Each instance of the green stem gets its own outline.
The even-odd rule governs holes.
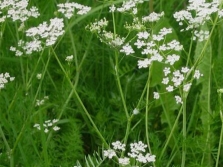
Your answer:
[[[219,142],[218,150],[216,163],[215,167],[218,167],[219,163],[220,154],[221,150],[222,141],[223,135],[223,115],[221,109],[220,112],[220,116],[222,124],[221,126],[221,130]]]
[[[183,139],[182,154],[182,158],[181,167],[184,167],[185,166],[186,158],[186,142],[187,128],[186,130],[187,122],[186,108],[186,104],[187,98],[186,93],[183,93]]]
[[[94,122],[91,117],[91,116],[85,107],[83,103],[76,90],[75,86],[70,80],[66,72],[54,50],[52,48],[52,51],[60,67],[64,74],[72,89],[72,94],[73,92],[77,101],[80,105],[87,117],[90,121],[97,134],[104,144],[106,148],[107,147],[108,148],[109,147],[106,141],[102,135]]]
[[[10,167],[14,167],[14,162],[13,155],[7,140],[5,137],[4,133],[0,124],[0,135],[1,135],[6,147],[10,161]]]
[[[126,145],[130,131],[131,122],[131,118],[130,118],[126,104],[126,99],[125,101],[124,95],[121,84],[120,80],[119,71],[119,55],[117,51],[115,51],[115,75],[117,83],[117,84],[121,98],[124,109],[124,111],[126,115],[127,122],[127,126],[124,139],[124,142]],[[116,38],[116,30],[115,17],[113,12],[112,14],[113,24],[114,38]]]
[[[178,123],[178,121],[182,113],[183,107],[181,107],[176,119],[170,133],[164,146],[159,157],[159,161],[161,161],[161,157],[162,158],[167,147],[171,138],[173,135],[175,129]]]
[[[149,139],[149,132],[148,125],[149,119],[148,121],[149,111],[149,96],[150,84],[152,72],[152,68],[153,64],[152,62],[151,65],[149,67],[149,73],[147,83],[146,99],[146,106],[145,121],[146,137],[146,139],[149,151],[151,152],[149,153],[152,153],[151,150]]]
[[[153,2],[154,4],[153,0],[149,0],[149,12],[151,13],[154,11],[153,6]]]

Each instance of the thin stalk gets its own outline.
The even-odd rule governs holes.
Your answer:
[[[66,72],[54,50],[52,49],[53,54],[57,61],[59,65],[65,76],[71,87],[77,101],[80,105],[87,117],[90,121],[97,134],[101,140],[105,145],[108,148],[109,147],[106,141],[102,135],[94,122],[91,117],[91,116],[85,107],[81,99],[78,94],[74,85],[70,80]]]
[[[151,152],[149,153],[152,153],[151,150],[149,139],[149,133],[148,124],[149,108],[149,95],[150,85],[152,70],[153,63],[151,63],[151,65],[149,67],[149,73],[147,83],[146,99],[146,106],[145,121],[146,137],[146,139],[149,151]]]
[[[1,135],[6,147],[8,154],[8,155],[10,158],[10,167],[14,167],[14,160],[13,155],[7,140],[5,137],[4,133],[0,124],[0,135]]]
[[[192,50],[193,42],[193,38],[192,40],[193,36],[191,39],[189,50],[189,53],[186,55],[188,55],[186,65],[187,68],[188,66],[190,61],[190,57]]]
[[[171,131],[163,148],[159,157],[159,162],[163,156],[164,153],[168,145],[170,140],[173,135],[174,131],[176,127],[181,114],[182,114],[183,107],[181,107],[176,119],[173,126]]]
[[[220,154],[221,150],[222,141],[223,135],[223,117],[222,110],[220,110],[220,116],[222,124],[221,127],[221,131],[220,136],[218,149],[216,162],[215,167],[218,167],[219,163]]]
[[[186,130],[187,122],[186,107],[186,105],[187,97],[185,93],[183,93],[183,141],[182,152],[182,156],[181,167],[184,167],[185,166],[186,158],[186,142],[187,128]]]
[[[153,2],[154,4],[153,0],[149,0],[149,12],[151,13],[154,11],[153,6]]]
[[[124,111],[126,115],[127,122],[127,126],[124,139],[124,142],[126,145],[130,131],[131,122],[131,118],[130,118],[126,104],[126,99],[125,101],[124,95],[121,84],[120,80],[119,71],[119,55],[117,51],[115,51],[115,75],[117,83],[117,84],[121,98],[124,109]],[[116,38],[116,30],[115,17],[113,11],[112,14],[113,26],[114,38]]]
[[[73,51],[75,65],[76,69],[77,69],[79,62],[78,64],[77,52],[76,47],[74,41],[73,33],[72,32],[70,27],[68,30],[68,31],[72,47]],[[75,86],[76,87],[78,83],[79,79],[80,71],[78,70],[76,70],[75,81],[74,87]],[[67,19],[66,22],[68,25]]]

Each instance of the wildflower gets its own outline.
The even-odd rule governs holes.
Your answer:
[[[46,128],[45,130],[44,128],[44,132],[47,133],[50,131]]]
[[[183,104],[183,102],[180,96],[175,96],[176,103],[178,104],[179,103]]]
[[[115,11],[116,9],[116,7],[114,5],[113,3],[113,5],[109,7],[109,12],[111,12],[111,13]]]
[[[142,163],[147,163],[147,160],[145,156],[144,157],[141,153],[137,156],[136,160]]]
[[[169,83],[169,79],[170,78],[166,77],[164,79],[163,77],[162,83],[166,85]]]
[[[156,156],[154,155],[149,154],[151,153],[147,153],[145,156],[145,157],[148,163],[149,162],[155,162],[155,160]]]
[[[44,132],[47,133],[48,133],[50,129],[54,131],[56,131],[60,130],[60,127],[54,125],[59,121],[56,119],[52,119],[54,120],[48,120],[44,121],[43,125],[44,129]],[[34,126],[32,127],[39,129],[37,130],[41,130],[41,128],[40,124],[34,124]]]
[[[139,40],[140,39],[147,39],[149,37],[149,33],[145,31],[143,32],[139,32],[137,35]]]
[[[77,14],[82,15],[87,14],[91,9],[91,7],[85,6],[74,2],[68,3],[68,2],[66,3],[62,3],[57,5],[59,9],[58,8],[58,12],[62,13],[66,17],[69,19],[72,17],[75,10],[76,8]]]
[[[175,40],[173,40],[168,43],[167,44],[168,49],[171,50],[180,51],[184,48],[183,47],[179,42],[180,41]]]
[[[170,63],[168,64],[172,65],[176,62],[180,60],[180,56],[175,54],[171,55],[168,55],[166,59],[168,59],[164,62],[166,63]]]
[[[186,84],[183,86],[183,91],[188,92],[192,84],[190,83]]]
[[[203,76],[203,74],[201,74],[199,70],[195,70],[194,77],[195,79],[199,79],[202,75]]]
[[[15,78],[16,77],[11,77],[9,73],[7,72],[5,73],[0,73],[0,89],[4,88],[5,87],[5,83],[6,85],[9,81],[13,81]]]
[[[40,80],[42,76],[42,74],[40,73],[36,75],[37,79],[39,79]]]
[[[165,76],[167,76],[170,72],[170,68],[169,67],[165,67],[163,71]]]
[[[65,61],[70,62],[74,61],[73,60],[73,55],[69,55],[71,56],[67,56],[65,59]]]
[[[159,93],[157,92],[153,92],[154,98],[155,99],[159,99],[160,97]]]
[[[107,149],[109,150],[104,150],[104,152],[103,152],[105,157],[108,157],[110,159],[115,156],[116,156],[116,154],[114,150],[112,149]]]
[[[29,55],[33,53],[33,52],[37,52],[42,51],[44,47],[43,46],[45,43],[45,46],[50,46],[54,45],[58,37],[62,35],[64,32],[63,28],[64,26],[63,19],[55,18],[54,19],[50,19],[50,23],[49,25],[45,22],[36,27],[33,27],[27,30],[26,32],[26,36],[31,38],[33,40],[29,41],[25,42],[26,41],[20,40],[18,43],[18,47],[22,48],[22,49],[25,53]],[[24,53],[23,52],[19,50],[14,48],[15,47],[10,47],[10,50],[16,52],[16,56],[20,56]]]
[[[146,45],[145,42],[138,39],[136,40],[138,41],[133,44],[136,45],[138,49],[139,49]]]
[[[188,5],[186,10],[184,10],[174,13],[174,15],[173,15],[177,22],[179,22],[179,25],[183,25],[184,22],[188,24],[188,27],[185,29],[187,30],[191,29],[196,28],[202,25],[207,21],[211,20],[211,15],[214,13],[218,12],[220,10],[218,9],[219,3],[216,1],[215,1],[208,3],[207,1],[207,4],[204,0],[200,1],[189,0],[189,5]],[[183,28],[182,30],[184,30]]]
[[[131,143],[130,146],[131,152],[134,153],[138,154],[140,152],[145,152],[145,148],[147,148],[147,145],[143,144],[140,140],[138,143]]]
[[[133,111],[134,116],[135,115],[139,114],[139,111],[136,107]]]
[[[199,32],[196,30],[195,29],[194,34],[193,40],[199,39],[197,40],[200,42],[201,42],[208,39],[209,37],[209,31],[205,31],[201,30]]]
[[[2,15],[1,12],[0,13],[2,17],[0,17],[0,22],[4,22],[7,18],[11,18],[14,21],[19,21],[23,23],[31,17],[37,18],[40,15],[37,8],[35,7],[34,6],[29,9],[27,8],[28,6],[28,0],[10,0],[2,0],[0,4],[0,11],[4,11],[5,14],[6,12],[6,15]]]
[[[124,54],[129,55],[135,53],[131,46],[130,46],[128,42],[126,45],[124,45],[120,51],[121,52],[126,53]]]
[[[105,28],[108,24],[108,20],[107,22],[106,18],[104,18],[100,20],[94,20],[96,21],[86,26],[86,30],[87,29],[92,32],[95,32],[100,33],[104,27]]]
[[[143,17],[142,20],[144,22],[155,22],[159,20],[160,20],[161,17],[164,16],[164,12],[161,12],[160,14],[154,12],[150,13],[150,14],[151,15]]]
[[[136,14],[137,13],[136,9],[136,5],[140,3],[143,3],[143,0],[127,0],[129,1],[125,1],[123,2],[121,7],[117,8],[117,11],[120,12],[127,12],[128,11],[134,13],[132,14]]]
[[[35,106],[40,106],[44,104],[45,100],[43,99],[41,100],[37,99],[36,102]]]
[[[56,131],[60,130],[60,127],[56,126],[55,127],[54,125],[53,130]]]
[[[147,58],[143,60],[138,60],[138,68],[146,68],[151,64],[151,60]]]
[[[189,72],[190,69],[187,67],[182,67],[181,72],[183,73],[185,73]]]
[[[128,165],[130,163],[130,159],[126,157],[122,158],[120,158],[118,159],[119,163],[119,164],[124,165]]]
[[[172,92],[174,88],[172,87],[174,86],[168,85],[170,86],[166,87],[166,89],[168,92]]]
[[[166,27],[162,28],[159,32],[160,35],[164,36],[168,34],[172,33],[172,29],[171,28],[167,28]]]
[[[113,142],[112,145],[114,150],[120,150],[125,151],[125,147],[126,145],[121,143],[120,141],[115,141],[117,142]]]

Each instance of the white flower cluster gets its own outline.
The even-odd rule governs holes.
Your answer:
[[[64,14],[65,17],[69,19],[74,15],[74,11],[77,10],[77,14],[79,15],[83,15],[88,13],[91,9],[91,7],[85,6],[74,2],[68,3],[68,2],[66,3],[62,3],[57,5],[59,9],[58,8],[58,12],[62,12],[60,13]]]
[[[47,22],[43,22],[43,23],[36,27],[33,27],[27,30],[26,33],[26,37],[29,37],[33,40],[29,41],[25,41],[21,40],[18,42],[18,47],[19,47],[23,50],[16,49],[15,47],[11,47],[10,50],[13,51],[14,51],[16,56],[21,56],[24,54],[30,55],[31,54],[34,52],[37,52],[42,51],[45,46],[50,46],[54,45],[59,36],[63,35],[64,31],[63,29],[64,27],[63,19],[57,18],[52,18],[54,19],[50,19],[50,23],[48,26]]]
[[[137,48],[142,50],[141,53],[142,55],[146,55],[148,57],[147,58],[139,60],[138,61],[138,67],[141,68],[146,68],[154,61],[162,62],[168,64],[173,65],[176,63],[175,62],[179,61],[180,57],[179,55],[173,54],[163,55],[163,52],[166,51],[170,54],[172,50],[173,51],[177,52],[182,50],[184,48],[183,47],[177,40],[173,40],[169,42],[165,43],[163,42],[168,34],[172,33],[172,30],[173,29],[164,27],[165,28],[160,29],[159,33],[157,34],[148,34],[150,33],[146,31],[140,32],[137,35],[137,40],[134,44]]]
[[[209,37],[209,31],[205,31],[201,30],[199,31],[195,30],[194,33],[193,40],[199,39],[197,40],[200,42],[201,42],[208,39]]]
[[[192,84],[191,82],[185,83],[183,85],[183,82],[191,71],[188,67],[182,67],[181,70],[179,70],[171,71],[170,67],[166,67],[163,69],[164,77],[162,81],[162,84],[166,85],[166,91],[169,92],[173,92],[174,90],[175,89],[181,86],[183,87],[183,91],[186,92],[188,92],[189,91]],[[199,70],[195,70],[193,75],[193,79],[199,79],[204,74],[201,74]],[[176,102],[177,103],[183,103],[181,97],[179,96],[175,96]],[[154,99],[159,99],[159,97],[160,97],[158,92],[154,92]]]
[[[44,98],[40,100],[38,99],[37,98],[35,106],[40,106],[44,104],[47,99],[48,101],[49,97],[48,96],[44,96]]]
[[[112,157],[117,157],[120,165],[129,165],[131,161],[131,159],[134,159],[134,163],[136,160],[137,164],[140,163],[147,164],[145,163],[155,162],[155,160],[156,156],[146,152],[147,145],[146,145],[140,141],[136,143],[131,143],[130,146],[130,151],[126,154],[129,156],[125,157],[118,157],[117,153],[120,153],[120,151],[125,151],[126,149],[125,150],[126,145],[121,143],[120,141],[117,141],[112,143],[113,148],[112,149],[104,150],[104,156],[109,158],[110,159],[114,158]],[[131,165],[133,165],[132,163]]]
[[[106,31],[104,30],[108,25],[108,20],[107,22],[106,18],[104,18],[98,21],[97,20],[86,27],[86,29],[87,29],[93,33],[97,33],[98,37],[99,38],[101,42],[103,42],[112,47],[119,47],[123,45],[124,44],[125,38],[121,37],[118,35],[111,32]],[[134,51],[133,50],[129,50],[127,43],[125,46],[123,46],[122,51],[124,52],[128,50],[130,52],[128,52],[129,54]]]
[[[65,59],[65,61],[67,61],[69,63],[73,61],[73,55],[69,55],[71,56],[67,56]]]
[[[122,7],[115,7],[113,4],[110,8],[110,12],[116,12],[114,11],[123,12],[121,13],[125,12],[129,12],[135,14],[137,14],[137,4],[143,3],[145,1],[141,0],[127,0],[129,1],[124,1],[121,6]]]
[[[52,119],[54,120],[48,120],[43,123],[44,132],[47,133],[49,132],[49,129],[53,129],[51,130],[56,131],[60,130],[60,127],[56,126],[56,123],[60,120],[56,119]],[[34,126],[33,127],[39,130],[41,130],[41,128],[40,124],[34,124]]]
[[[104,28],[108,26],[108,20],[107,22],[106,18],[102,18],[104,19],[96,20],[94,20],[96,21],[86,26],[86,29],[94,33],[101,33],[101,32]]]
[[[207,21],[209,21],[211,20],[211,16],[213,13],[217,13],[221,18],[222,10],[218,9],[219,5],[220,5],[218,0],[214,0],[211,2],[205,2],[205,0],[189,0],[189,5],[188,5],[186,10],[182,10],[178,12],[174,13],[174,17],[179,24],[179,25],[183,25],[185,22],[188,26],[185,30],[196,28],[202,25]],[[183,28],[182,31],[184,30]]]
[[[16,20],[23,22],[30,18],[31,17],[37,18],[40,15],[37,8],[36,7],[32,7],[29,9],[27,9],[28,5],[28,0],[0,0],[0,22],[4,22],[7,18],[11,18],[14,21],[18,21]]]
[[[5,72],[7,73],[1,73],[0,76],[0,89],[3,89],[5,87],[5,83],[6,85],[9,81],[13,81],[15,78],[16,77],[11,77],[9,73]]]
[[[142,19],[143,22],[158,22],[156,21],[160,20],[160,18],[164,16],[164,12],[158,13],[153,12],[148,15],[150,16],[144,16]]]

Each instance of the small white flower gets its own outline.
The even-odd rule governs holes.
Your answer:
[[[146,68],[151,64],[151,60],[147,58],[143,60],[138,60],[138,68]]]
[[[162,83],[166,85],[169,83],[169,78],[167,77],[165,78],[163,78]]]
[[[142,163],[147,163],[147,160],[145,156],[144,157],[141,153],[137,156],[136,160]]]
[[[176,62],[180,60],[180,56],[175,54],[171,55],[168,55],[166,59],[168,59],[164,62],[166,63],[170,63],[168,64],[172,65]]]
[[[177,105],[179,103],[183,104],[182,98],[179,96],[175,96],[176,101]]]
[[[149,35],[149,33],[145,31],[143,32],[139,32],[137,35],[139,40],[140,39],[148,39]]]
[[[192,84],[190,83],[186,84],[183,86],[183,91],[188,92]]]
[[[39,72],[36,76],[38,80],[39,79],[40,80],[42,76],[41,72],[40,74]]]
[[[130,163],[130,159],[126,157],[122,158],[120,158],[118,159],[119,163],[119,164],[124,165],[128,165]]]
[[[71,56],[67,56],[65,59],[65,61],[70,62],[74,61],[73,60],[73,55],[69,55]]]
[[[115,12],[116,8],[114,5],[113,3],[113,5],[109,7],[109,12]]]
[[[112,145],[114,150],[120,150],[125,151],[125,147],[126,145],[121,143],[120,141],[115,141],[117,142],[113,142]]]
[[[47,128],[43,131],[46,133],[50,132],[49,131]]]
[[[154,99],[159,99],[160,97],[159,93],[157,92],[153,92],[154,96]]]
[[[170,86],[166,87],[166,89],[168,92],[172,92],[173,90],[173,86],[169,85]]]
[[[54,125],[53,130],[56,131],[60,130],[60,127],[56,126],[55,127]]]
[[[108,157],[110,159],[115,156],[116,156],[116,154],[114,150],[112,149],[107,149],[109,150],[104,150],[103,152],[105,157]]]
[[[160,13],[161,14],[153,12],[151,13],[149,14],[151,15],[143,17],[142,20],[142,21],[147,22],[155,22],[159,20],[160,20],[161,17],[164,16],[164,12]]]
[[[182,67],[181,72],[183,73],[187,73],[190,69],[187,67]]]
[[[199,79],[202,75],[203,76],[203,74],[201,74],[199,70],[195,70],[194,77],[195,79]]]
[[[133,111],[133,115],[135,115],[139,114],[139,111],[136,107]]]
[[[56,119],[52,119],[54,120],[52,121],[54,124],[58,122],[60,120]]]
[[[126,53],[124,54],[129,55],[135,53],[131,46],[130,46],[128,42],[126,45],[124,45],[120,51],[121,52]]]
[[[170,68],[169,67],[165,67],[163,71],[165,76],[166,76],[171,73]]]
[[[156,156],[154,155],[150,155],[152,154],[147,153],[145,157],[147,160],[147,162],[155,162],[155,160]]]

